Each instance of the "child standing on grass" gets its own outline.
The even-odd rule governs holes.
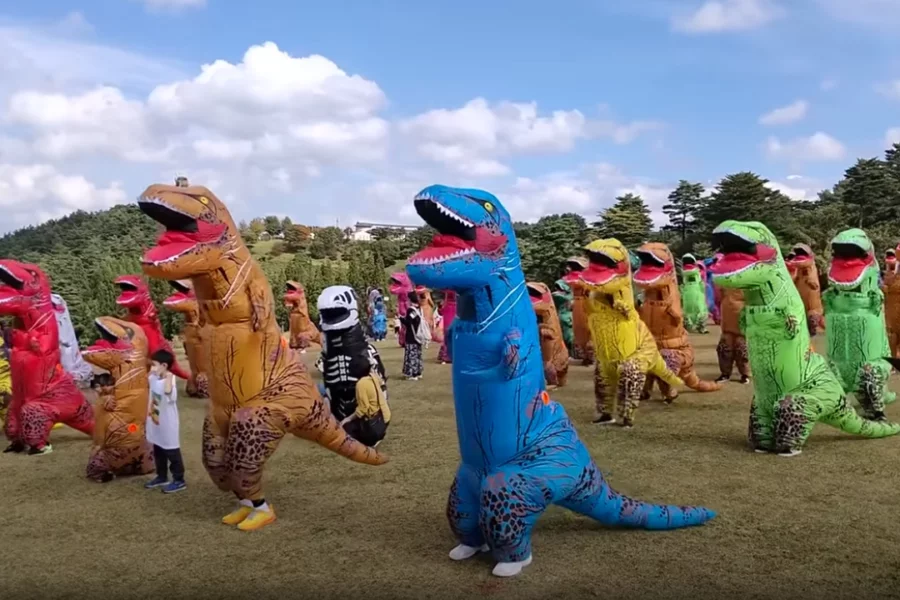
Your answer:
[[[146,489],[162,488],[163,493],[174,493],[186,489],[183,460],[180,452],[179,433],[179,416],[177,404],[177,391],[174,375],[170,371],[175,359],[171,352],[161,349],[151,354],[151,372],[149,376],[149,412],[146,423],[146,438],[153,446],[157,475],[154,479],[145,484]],[[171,467],[173,481],[168,481],[168,468]]]

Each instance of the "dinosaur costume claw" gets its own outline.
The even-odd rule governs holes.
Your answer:
[[[450,331],[453,351],[453,387],[461,460],[448,500],[447,517],[459,544],[449,556],[459,561],[489,549],[498,564],[493,573],[498,576],[516,575],[531,561],[531,531],[538,518],[551,503],[591,517],[605,524],[650,529],[668,529],[702,524],[716,514],[704,508],[653,505],[630,499],[611,490],[577,435],[563,407],[552,400],[546,390],[538,325],[520,265],[520,256],[510,216],[494,195],[478,190],[431,186],[416,196],[416,211],[438,232],[431,246],[410,258],[406,269],[414,283],[457,293],[457,317]],[[475,251],[458,254],[464,247]]]
[[[846,403],[844,390],[836,374],[821,356],[811,350],[808,327],[802,326],[806,320],[806,310],[781,256],[775,236],[763,224],[756,222],[725,221],[714,230],[713,238],[722,255],[713,267],[714,282],[723,289],[743,289],[745,304],[741,317],[748,344],[750,361],[754,374],[754,392],[749,423],[749,440],[752,448],[792,456],[801,450],[815,423],[820,421],[850,433],[871,438],[900,434],[900,425],[878,420],[863,419]],[[851,282],[859,277],[854,273],[846,273],[840,278]],[[828,337],[832,336],[832,325],[828,324]]]
[[[141,267],[148,276],[170,280],[190,279],[198,302],[201,319],[210,331],[206,341],[210,403],[203,431],[203,463],[215,484],[223,490],[233,492],[240,500],[262,500],[262,469],[286,432],[310,440],[357,462],[373,465],[387,463],[387,457],[347,436],[323,401],[298,355],[289,348],[275,319],[273,294],[264,274],[241,239],[234,222],[225,205],[207,188],[152,185],[142,194],[138,204],[142,211],[167,228],[154,247],[145,252]]]

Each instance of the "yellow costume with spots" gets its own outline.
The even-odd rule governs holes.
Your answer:
[[[581,272],[581,278],[590,290],[587,306],[588,321],[596,359],[595,374],[595,393],[599,416],[594,422],[600,424],[614,424],[616,409],[624,427],[631,427],[647,376],[653,375],[672,387],[683,383],[667,366],[648,327],[640,318],[634,303],[629,254],[625,247],[617,239],[601,239],[590,243],[585,249],[589,262],[588,268]]]

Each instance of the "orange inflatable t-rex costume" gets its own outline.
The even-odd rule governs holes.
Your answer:
[[[891,353],[894,358],[900,358],[900,273],[898,273],[898,263],[896,257],[896,250],[891,249],[886,252],[882,290],[884,294],[884,308],[886,327]]]
[[[587,314],[586,302],[590,292],[588,287],[579,276],[580,272],[586,269],[589,263],[586,258],[579,256],[568,258],[565,266],[567,273],[562,279],[572,288],[573,300],[572,310],[573,318],[573,358],[580,360],[585,367],[594,363],[594,354]]]
[[[720,306],[721,320],[721,337],[716,349],[721,375],[716,381],[721,382],[730,380],[733,369],[735,365],[741,377],[741,383],[750,383],[750,369],[748,348],[746,339],[740,328],[740,314],[744,306],[743,290],[735,288],[726,288],[715,287],[716,301]]]
[[[295,281],[288,281],[285,285],[285,291],[283,297],[284,303],[290,310],[289,322],[290,338],[290,348],[299,349],[304,353],[311,343],[321,344],[321,333],[312,322],[309,316],[308,304],[305,293],[305,288],[299,283]]]
[[[807,315],[807,322],[810,335],[814,336],[818,330],[825,330],[824,314],[821,296],[821,289],[818,272],[815,262],[815,257],[810,247],[805,244],[799,243],[794,245],[791,251],[793,258],[789,262],[790,266],[789,271],[803,302]]]
[[[443,341],[440,339],[436,339],[436,328],[434,327],[435,309],[435,305],[430,290],[422,286],[417,286],[415,290],[419,299],[419,303],[422,317],[427,324],[432,335],[432,340],[437,341]]]
[[[682,304],[676,275],[674,258],[668,246],[662,243],[646,243],[635,252],[640,260],[640,266],[633,276],[634,283],[643,290],[643,302],[639,309],[640,317],[650,330],[668,368],[684,381],[686,386],[699,392],[709,392],[721,389],[723,384],[701,380],[694,369],[694,351],[685,328]],[[648,398],[656,381],[665,400],[671,403],[678,395],[678,391],[657,377],[649,376],[645,384],[643,398]]]
[[[554,300],[548,286],[539,282],[527,282],[527,287],[530,298],[538,320],[538,328],[546,382],[549,389],[566,386],[569,364],[569,355],[563,339],[561,327]]]
[[[208,397],[208,378],[206,374],[206,368],[204,338],[204,326],[201,322],[198,304],[189,280],[168,282],[177,292],[164,300],[163,304],[167,308],[183,314],[184,322],[181,334],[184,348],[190,368],[190,376],[186,384],[186,391],[189,396],[204,398]]]
[[[326,406],[299,355],[289,348],[275,319],[273,294],[264,274],[241,239],[235,223],[223,203],[206,188],[199,186],[182,187],[158,184],[149,186],[138,199],[140,209],[167,229],[142,257],[142,268],[148,276],[170,280],[191,278],[201,315],[208,328],[207,351],[210,402],[203,432],[203,463],[215,484],[222,490],[233,492],[241,502],[238,509],[224,517],[222,522],[246,530],[259,529],[275,520],[274,510],[265,501],[262,486],[263,467],[286,433],[305,438],[359,463],[378,465],[387,462],[387,457],[349,437]]]
[[[148,341],[141,327],[120,319],[105,316],[94,319],[101,338],[82,353],[86,361],[109,372],[112,381],[101,383],[98,398],[94,407],[95,422],[94,439],[86,474],[89,479],[106,482],[118,475],[140,475],[152,472],[154,467],[152,447],[146,440],[145,431],[149,393],[147,370],[149,362]]]

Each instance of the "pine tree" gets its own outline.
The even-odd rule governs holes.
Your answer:
[[[600,213],[600,220],[593,224],[600,238],[616,238],[627,247],[636,247],[649,239],[652,226],[652,221],[649,210],[641,196],[629,193],[616,198],[615,204]]]
[[[680,236],[681,242],[684,243],[688,235],[692,231],[697,214],[702,204],[702,197],[705,191],[704,186],[699,183],[691,183],[686,180],[680,180],[677,187],[668,196],[668,203],[662,207],[662,212],[666,214],[669,219],[669,223],[665,229],[677,232]]]

